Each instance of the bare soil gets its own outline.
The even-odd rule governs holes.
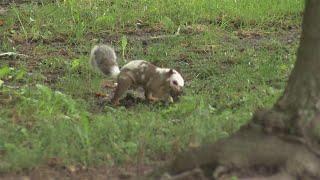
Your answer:
[[[66,179],[89,180],[99,180],[112,179],[116,180],[129,179],[134,177],[143,175],[146,173],[151,171],[155,165],[128,165],[121,167],[92,167],[88,168],[71,166],[69,167],[54,167],[47,165],[49,166],[43,166],[35,168],[29,171],[25,171],[9,173],[5,174],[0,174],[0,179],[3,180],[41,180],[46,179],[55,180]]]

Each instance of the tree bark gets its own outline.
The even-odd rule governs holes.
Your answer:
[[[300,41],[300,44],[297,55],[297,60],[294,68],[291,74],[286,88],[284,94],[277,104],[282,110],[288,110],[293,112],[302,111],[304,110],[310,112],[311,116],[315,111],[319,111],[319,107],[320,87],[320,75],[319,71],[320,65],[320,25],[319,21],[320,15],[320,1],[316,0],[308,0],[306,3],[305,13],[304,15],[302,27],[302,33]]]
[[[274,106],[275,111],[288,114],[286,118],[281,120],[285,121],[278,124],[285,127],[292,132],[299,134],[304,133],[300,131],[303,130],[309,123],[320,110],[320,72],[319,74],[320,66],[320,25],[319,21],[320,15],[320,1],[316,0],[307,0],[306,3],[302,27],[302,33],[297,55],[297,60],[288,81],[287,86],[283,95]]]
[[[320,97],[320,15],[320,0],[306,0],[305,9],[302,25],[302,33],[297,55],[297,60],[289,78],[288,82],[283,95],[275,104],[271,110],[266,110],[257,112],[249,123],[245,125],[237,132],[228,138],[220,140],[213,144],[203,146],[199,148],[190,150],[181,154],[172,162],[148,175],[147,178],[160,179],[194,179],[193,177],[202,177],[202,172],[206,178],[215,179],[222,179],[233,174],[243,177],[262,176],[266,179],[276,179],[280,177],[285,179],[320,179]],[[258,168],[264,168],[263,172],[259,171]]]

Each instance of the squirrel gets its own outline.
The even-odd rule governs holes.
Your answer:
[[[180,73],[174,69],[166,68],[162,68],[158,67],[147,61],[143,60],[133,60],[126,64],[121,68],[119,67],[116,54],[113,48],[107,45],[103,44],[99,44],[94,46],[91,51],[90,58],[90,62],[93,68],[101,72],[105,75],[117,80],[117,86],[116,86],[113,98],[111,100],[112,105],[117,106],[121,103],[119,101],[129,88],[135,89],[141,86],[144,90],[145,99],[154,102],[159,101],[163,101],[172,103],[173,99],[181,95],[183,90],[184,84],[184,80]]]

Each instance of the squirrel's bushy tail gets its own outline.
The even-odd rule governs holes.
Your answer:
[[[118,67],[117,58],[114,49],[106,45],[100,44],[102,45],[97,45],[92,48],[90,58],[90,62],[92,66],[100,71],[104,74],[113,78],[117,78],[120,72],[119,65]]]

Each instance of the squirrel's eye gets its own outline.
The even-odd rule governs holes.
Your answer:
[[[171,82],[175,85],[178,85],[177,81],[175,81]]]

